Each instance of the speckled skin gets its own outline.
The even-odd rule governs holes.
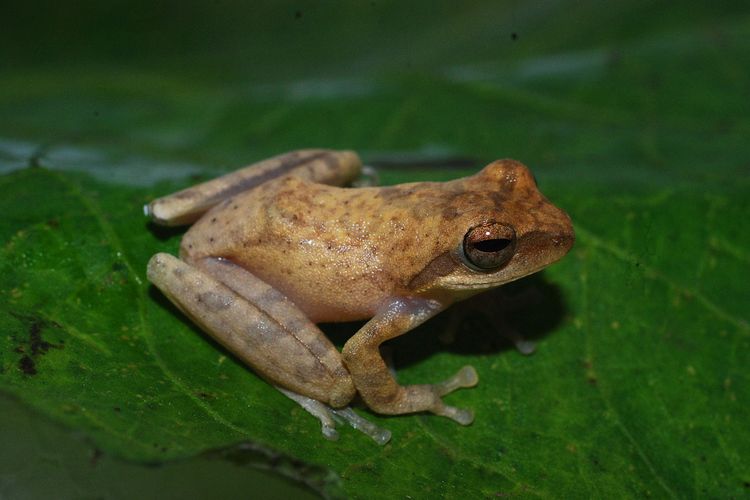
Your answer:
[[[156,222],[169,225],[198,219],[182,239],[180,260],[166,254],[156,254],[149,263],[149,279],[202,328],[268,380],[321,419],[325,436],[334,436],[329,408],[343,408],[358,393],[367,406],[378,413],[393,414],[429,411],[467,425],[474,419],[471,412],[442,404],[442,395],[477,384],[476,372],[468,366],[445,382],[429,385],[399,386],[379,354],[380,343],[409,331],[458,300],[538,271],[562,257],[573,245],[574,235],[569,217],[542,196],[527,168],[514,160],[502,160],[491,163],[474,176],[443,183],[423,182],[388,187],[346,188],[327,185],[348,183],[360,168],[355,153],[309,150],[283,155],[151,203],[145,210]],[[465,240],[483,239],[485,228],[497,228],[506,251],[488,250],[489,260],[499,264],[483,269],[467,256]],[[313,323],[363,319],[372,318],[338,351]],[[388,441],[380,433],[377,442]]]
[[[370,319],[385,302],[396,296],[424,295],[448,302],[535,272],[563,255],[572,243],[572,231],[569,218],[541,195],[527,169],[517,161],[505,160],[492,163],[474,176],[443,183],[428,182],[404,184],[391,187],[343,188],[314,183],[291,176],[282,177],[222,202],[196,223],[184,236],[181,247],[181,258],[189,262],[206,256],[223,257],[250,271],[282,292],[301,308],[314,323]],[[460,249],[466,230],[486,221],[503,222],[515,228],[518,240],[516,253],[508,266],[495,273],[480,273],[466,268],[461,262]]]

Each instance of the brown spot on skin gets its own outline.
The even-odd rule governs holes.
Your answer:
[[[193,191],[187,190],[170,195],[177,199],[186,200],[197,197],[197,193]]]
[[[197,302],[203,304],[212,312],[220,311],[231,307],[234,301],[234,297],[214,292],[205,292],[196,296]]]
[[[444,209],[442,214],[445,220],[450,220],[454,219],[460,215],[460,211],[455,207],[451,206],[449,206]]]

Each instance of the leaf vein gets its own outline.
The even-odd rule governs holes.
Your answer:
[[[146,319],[144,296],[142,292],[138,301],[139,320],[141,324],[140,330],[150,353],[159,369],[174,386],[205,413],[218,423],[241,435],[246,436],[250,433],[246,430],[228,421],[196,396],[188,388],[168,367],[159,354],[153,342],[153,335]],[[60,182],[68,187],[69,191],[77,198],[82,205],[91,215],[104,234],[108,243],[122,260],[129,274],[138,285],[142,287],[143,282],[127,257],[118,235],[112,226],[102,215],[103,211],[95,203],[91,198],[84,195],[79,186],[69,180],[63,174],[55,173]]]
[[[694,298],[706,309],[723,320],[736,326],[743,335],[750,335],[750,326],[744,318],[734,316],[722,308],[699,291],[679,284],[675,282],[654,268],[640,262],[636,257],[596,236],[594,233],[576,224],[575,230],[577,235],[596,247],[604,250],[613,256],[624,262],[635,265],[637,262],[644,271],[644,276],[649,277],[666,285],[670,288],[676,291],[690,296]]]
[[[626,439],[635,449],[639,457],[646,466],[661,488],[673,499],[678,497],[666,483],[654,466],[649,458],[623,422],[617,410],[612,404],[608,397],[604,394],[601,387],[602,383],[601,377],[598,376],[594,367],[594,361],[591,342],[591,333],[590,329],[591,321],[588,314],[590,310],[588,299],[589,295],[587,273],[585,269],[580,276],[582,304],[582,311],[585,316],[584,321],[585,349],[590,373],[595,375],[599,383],[595,384],[596,390],[605,407],[614,418],[616,426]]]

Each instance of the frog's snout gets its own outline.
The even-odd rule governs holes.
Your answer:
[[[572,225],[564,231],[552,234],[550,240],[553,246],[561,249],[563,253],[567,253],[573,246],[575,242],[575,233]]]

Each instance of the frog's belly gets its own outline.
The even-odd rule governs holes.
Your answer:
[[[340,274],[332,277],[324,273],[307,273],[300,271],[289,274],[277,272],[280,270],[258,268],[250,270],[254,274],[281,292],[306,314],[308,318],[315,323],[326,322],[342,322],[368,319],[374,316],[380,305],[387,300],[389,293],[370,276],[354,276],[346,277]]]
[[[361,228],[356,232],[336,223],[336,219],[323,220],[323,215],[308,215],[303,210],[297,218],[281,217],[272,204],[261,217],[248,213],[246,218],[233,219],[231,224],[222,225],[221,211],[211,212],[192,227],[183,237],[180,254],[183,259],[193,262],[205,257],[224,258],[253,274],[285,295],[314,322],[336,322],[360,320],[372,317],[383,303],[400,292],[396,288],[403,285],[394,277],[397,273],[383,263],[393,261],[382,253],[386,245],[377,234],[368,232]]]

